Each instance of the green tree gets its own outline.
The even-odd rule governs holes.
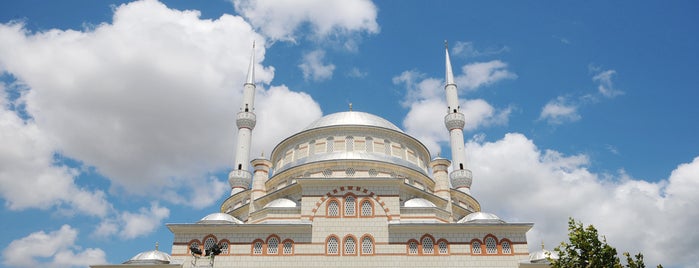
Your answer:
[[[572,217],[568,221],[569,239],[569,243],[563,242],[553,250],[558,254],[559,259],[549,259],[553,268],[569,268],[573,267],[578,268],[621,268],[625,267],[632,268],[645,268],[642,253],[632,256],[627,252],[622,253],[626,259],[627,265],[622,265],[617,253],[616,249],[608,244],[604,236],[601,241],[597,230],[594,226],[590,225],[586,227],[580,222],[575,221]],[[663,266],[658,265],[659,268]]]

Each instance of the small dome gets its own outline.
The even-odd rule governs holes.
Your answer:
[[[559,256],[554,252],[544,249],[541,250],[533,253],[529,254],[529,259],[531,263],[548,263],[548,256],[552,259],[559,259]]]
[[[392,123],[385,119],[368,113],[355,111],[349,111],[347,112],[340,112],[327,115],[319,119],[312,123],[303,130],[307,130],[325,127],[344,125],[353,125],[374,126],[394,130],[400,132],[404,132]]]
[[[169,264],[171,261],[171,257],[169,254],[159,251],[156,245],[156,250],[148,251],[140,253],[133,257],[129,260],[122,264]]]
[[[460,223],[504,223],[506,222],[502,220],[497,216],[495,214],[483,212],[474,212],[464,217],[457,222]]]
[[[196,223],[205,224],[227,224],[231,223],[238,224],[242,224],[243,222],[228,214],[224,213],[212,213],[203,218],[199,221]]]
[[[293,201],[289,199],[285,198],[279,198],[265,205],[264,208],[292,208],[297,206],[297,204]]]
[[[404,202],[404,207],[422,208],[429,207],[436,207],[436,205],[430,201],[427,200],[422,198],[413,198]]]

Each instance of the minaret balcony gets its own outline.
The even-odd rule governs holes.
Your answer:
[[[449,131],[453,130],[454,129],[463,129],[465,125],[465,117],[462,113],[458,112],[456,113],[450,113],[445,116],[445,125]]]
[[[470,188],[472,183],[472,173],[470,170],[466,169],[462,169],[458,170],[454,170],[450,173],[449,177],[453,188],[459,188],[463,187]]]
[[[241,188],[248,189],[252,180],[252,175],[249,171],[245,170],[233,170],[229,173],[228,180],[231,187],[232,188]]]
[[[252,130],[255,126],[256,124],[256,115],[252,112],[238,112],[237,115],[236,123],[238,128],[247,128]]]

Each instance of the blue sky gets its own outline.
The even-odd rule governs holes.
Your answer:
[[[693,222],[699,219],[695,190],[699,190],[699,131],[696,127],[699,35],[696,2],[583,1],[494,2],[438,1],[304,1],[230,1],[3,1],[0,5],[0,138],[0,214],[4,228],[0,228],[2,266],[81,266],[97,262],[120,263],[158,243],[167,252],[173,237],[163,224],[193,222],[216,210],[229,191],[225,178],[235,151],[235,120],[253,39],[259,44],[256,49],[258,127],[254,130],[252,155],[268,154],[277,142],[325,114],[354,109],[382,116],[424,142],[434,154],[448,155],[448,134],[443,125],[444,40],[448,40],[462,105],[469,122],[465,130],[467,158],[475,177],[472,192],[485,209],[509,221],[536,223],[528,235],[532,250],[543,240],[550,249],[565,238],[567,217],[572,216],[598,227],[620,251],[643,251],[649,264],[663,263],[667,267],[699,267],[699,259],[693,251],[699,244]],[[44,245],[37,253],[26,254],[26,246]]]

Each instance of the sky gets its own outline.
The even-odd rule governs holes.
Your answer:
[[[12,0],[0,2],[0,226],[0,267],[84,267],[89,264],[120,263],[159,244],[162,251],[170,252],[172,237],[165,223],[192,223],[217,210],[230,191],[226,178],[235,154],[235,115],[239,108],[250,55],[255,51],[257,125],[253,132],[252,155],[268,155],[277,143],[322,116],[352,109],[382,116],[420,140],[436,155],[449,156],[448,133],[444,126],[444,41],[448,43],[462,110],[467,120],[464,132],[468,166],[475,176],[471,191],[485,210],[511,222],[533,222],[535,227],[526,234],[531,252],[539,248],[542,240],[550,250],[566,238],[568,217],[594,225],[619,252],[642,252],[649,266],[699,267],[699,235],[694,224],[699,220],[699,128],[696,123],[699,76],[699,20],[696,1],[463,1],[223,0],[63,1]]]

